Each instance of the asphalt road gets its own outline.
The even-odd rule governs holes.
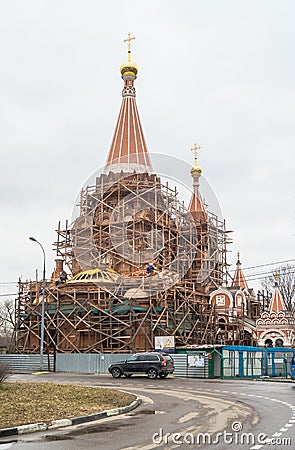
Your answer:
[[[177,378],[172,377],[162,380],[150,380],[145,377],[138,377],[115,379],[107,375],[62,374],[14,375],[13,378],[22,381],[26,380],[58,382],[117,388],[136,394],[142,398],[142,405],[130,413],[86,424],[26,435],[0,438],[0,450],[86,450],[127,450],[212,448],[225,449],[250,449],[257,450],[261,448],[274,449],[295,448],[295,384],[280,382],[234,380],[208,380]]]

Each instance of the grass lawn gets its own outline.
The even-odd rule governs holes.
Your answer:
[[[135,400],[136,396],[109,389],[62,384],[44,383],[37,383],[29,382],[25,383],[15,382],[5,382],[0,385],[0,428],[4,428],[39,422],[47,422],[53,420],[71,418],[90,414],[108,409],[125,406]]]

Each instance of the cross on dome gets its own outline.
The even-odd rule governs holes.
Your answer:
[[[134,38],[136,37],[131,37],[131,35],[132,34],[128,33],[128,37],[122,42],[126,43],[127,41],[128,53],[128,61],[131,61],[131,41],[136,39]]]
[[[191,149],[190,150],[194,152],[194,166],[197,167],[197,153],[199,149],[200,151],[201,147],[195,143]]]

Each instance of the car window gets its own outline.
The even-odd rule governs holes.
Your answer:
[[[163,355],[166,360],[168,361],[172,361],[172,358],[168,355]]]
[[[159,359],[158,355],[146,355],[146,360],[149,361],[159,361]]]
[[[147,355],[139,355],[138,358],[139,361],[147,361],[148,360]]]
[[[130,361],[134,361],[138,359],[138,355],[134,354],[136,355],[133,355],[128,358],[128,363]]]

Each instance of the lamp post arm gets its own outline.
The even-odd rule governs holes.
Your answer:
[[[41,247],[43,254],[43,267],[42,288],[42,295],[41,312],[41,316],[40,337],[40,369],[42,372],[43,366],[43,359],[44,337],[44,324],[45,308],[44,301],[45,297],[46,277],[46,257],[44,248],[40,242],[36,239],[34,237],[30,237],[29,239],[35,242]]]

